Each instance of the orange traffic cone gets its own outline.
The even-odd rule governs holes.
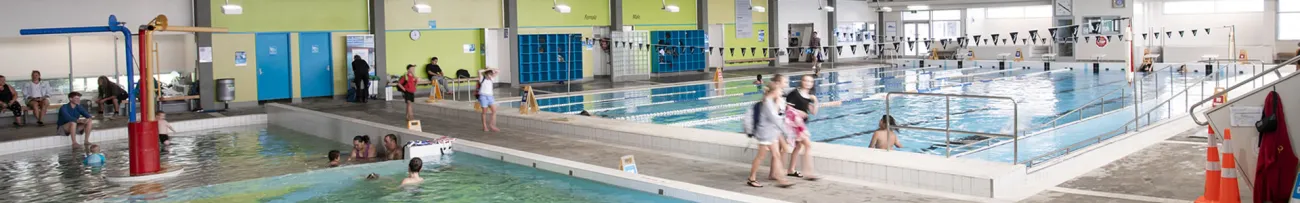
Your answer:
[[[1220,170],[1219,151],[1216,143],[1212,141],[1207,144],[1207,159],[1205,179],[1204,190],[1204,195],[1195,200],[1196,203],[1216,203],[1219,199],[1220,179],[1221,174]]]
[[[1238,183],[1235,157],[1230,143],[1231,137],[1231,133],[1230,129],[1224,129],[1225,132],[1223,136],[1224,140],[1223,148],[1225,149],[1222,155],[1222,167],[1220,183],[1220,189],[1219,193],[1220,197],[1218,203],[1240,203],[1240,195]]]

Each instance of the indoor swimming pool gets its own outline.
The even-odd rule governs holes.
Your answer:
[[[160,190],[171,190],[310,171],[327,167],[326,153],[331,150],[345,151],[351,147],[315,137],[260,125],[256,125],[207,131],[172,134],[171,145],[164,148],[160,158],[164,168],[185,168],[180,177],[170,179],[154,188]],[[77,202],[128,195],[139,189],[107,182],[104,178],[110,176],[124,176],[128,170],[128,144],[126,139],[96,143],[107,158],[106,165],[92,166],[83,164],[84,150],[67,147],[26,152],[5,156],[0,162],[0,191],[0,200],[17,202]]]
[[[1139,73],[1138,92],[1127,81],[1118,64],[1104,64],[1098,74],[1084,68],[1043,70],[1041,66],[1000,70],[992,68],[938,69],[895,68],[885,69],[873,68],[853,69],[822,73],[817,80],[816,94],[822,101],[841,101],[842,105],[823,108],[808,120],[814,141],[855,146],[867,146],[885,111],[885,92],[922,92],[952,94],[1001,96],[1015,99],[1017,111],[1010,101],[968,98],[951,98],[946,112],[944,97],[893,95],[889,109],[900,126],[934,128],[986,133],[1012,134],[1015,128],[1022,137],[1036,136],[1039,141],[1032,146],[1020,146],[1020,160],[1052,151],[1122,126],[1135,116],[1096,118],[1122,110],[1133,113],[1133,103],[1156,101],[1204,77],[1203,73],[1177,73],[1172,65],[1165,65],[1154,75]],[[759,99],[758,88],[751,79],[617,92],[556,97],[539,99],[541,109],[551,112],[575,114],[585,110],[598,116],[640,122],[733,132],[741,132],[741,117],[748,106]],[[964,134],[902,129],[899,134],[903,147],[899,150],[945,156],[955,156],[994,145],[999,145],[1008,139]],[[984,152],[969,157],[1011,163],[1013,150],[1005,150],[1009,153]],[[1036,133],[1064,126],[1070,124],[1084,126],[1072,133],[1057,132],[1040,135]],[[797,85],[800,77],[790,76],[792,86]],[[1054,139],[1063,136],[1072,136],[1078,139]],[[903,74],[881,74],[897,70]],[[1109,122],[1090,122],[1103,119]],[[945,122],[945,111],[950,122]]]
[[[345,158],[351,146],[285,129],[263,125],[255,125],[173,135],[161,158],[164,168],[185,168],[184,172],[177,177],[158,182],[125,185],[109,182],[104,177],[125,175],[128,169],[126,140],[97,143],[108,159],[105,165],[83,165],[83,150],[68,147],[11,154],[0,161],[0,189],[5,191],[0,197],[4,202],[130,202],[149,201],[172,202],[362,202],[376,200],[387,202],[688,202],[683,200],[642,192],[463,153],[441,157],[437,160],[427,160],[422,173],[424,183],[414,187],[398,187],[407,169],[407,161],[372,162],[368,161],[344,162],[343,166],[334,168],[328,166],[327,151],[343,150]],[[365,180],[365,176],[372,172],[381,176],[376,180]]]
[[[389,161],[370,164],[349,166],[288,175],[241,181],[167,192],[160,200],[182,202],[414,202],[645,202],[689,202],[683,200],[642,192],[565,175],[463,153],[442,156],[439,160],[427,160],[421,173],[422,183],[410,186],[398,186],[402,179],[406,177],[407,161]],[[372,172],[381,177],[372,181],[364,178]]]

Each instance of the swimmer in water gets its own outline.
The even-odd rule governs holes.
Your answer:
[[[888,151],[891,151],[895,148],[903,148],[893,128],[892,127],[896,125],[895,119],[889,115],[884,115],[880,121],[878,130],[873,133],[873,136],[869,145],[872,148],[880,149]]]
[[[408,177],[404,179],[401,183],[402,186],[408,185],[417,184],[425,180],[419,176],[419,173],[422,168],[423,163],[420,158],[412,158],[409,163],[408,170]]]
[[[332,167],[336,167],[340,165],[340,151],[336,150],[332,150],[328,152],[329,166]]]
[[[86,165],[100,165],[105,164],[106,158],[104,154],[100,152],[100,147],[96,144],[91,144],[87,155],[84,161]]]
[[[375,153],[375,149],[370,146],[370,139],[368,135],[363,135],[359,136],[355,136],[353,140],[353,149],[348,160],[350,161],[356,159],[369,159],[374,157]]]

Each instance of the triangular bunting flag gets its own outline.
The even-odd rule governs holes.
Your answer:
[[[830,47],[822,47],[822,51],[824,51],[821,53],[830,53]]]
[[[1018,32],[1010,32],[1009,35],[1012,40],[1013,40],[1013,45],[1015,39],[1019,39],[1018,36]]]
[[[714,52],[713,49],[714,51],[714,47],[709,47],[708,50],[709,53]]]
[[[1210,34],[1210,28],[1204,28],[1206,34]]]
[[[989,39],[983,39],[984,44],[988,45],[987,44],[989,43]],[[979,43],[978,42],[977,40],[977,47]]]
[[[898,42],[894,42],[893,44],[894,48],[894,50],[898,50],[901,43]],[[883,53],[883,50],[882,51]]]
[[[1157,39],[1161,38],[1160,37],[1160,34],[1162,33],[1156,32],[1154,33],[1152,34],[1154,34],[1154,38]]]
[[[735,52],[735,48],[728,48],[729,51],[731,56],[734,56]],[[742,50],[743,52],[743,49]]]
[[[856,54],[856,47],[859,45],[851,45],[850,48],[852,54]]]
[[[1029,31],[1030,37],[1030,39],[1034,41],[1037,41],[1038,37],[1038,30],[1031,30]]]
[[[1172,37],[1172,33],[1174,32],[1170,31],[1166,31],[1166,37]]]
[[[836,53],[842,53],[843,46],[837,46],[836,49]]]
[[[941,46],[945,49],[947,48],[947,44],[948,40],[947,39],[944,39],[940,40],[940,42]]]
[[[990,35],[994,42],[993,44],[995,45],[999,44],[998,43],[999,34],[992,34]],[[1005,42],[1005,39],[1004,40]]]
[[[1124,40],[1124,35],[1120,34],[1122,35],[1118,35],[1118,40],[1122,40],[1120,41]]]
[[[914,50],[915,45],[915,41],[908,41],[908,44],[909,50]]]
[[[755,47],[751,47],[750,49],[750,53],[754,53],[756,56],[758,52],[756,52],[756,48]]]
[[[973,36],[973,38],[974,42],[975,40],[975,44],[977,47],[980,43],[980,39],[981,37],[980,35],[977,35]]]
[[[1091,36],[1085,36],[1084,39],[1085,39],[1085,43],[1089,43],[1089,42],[1091,38]]]
[[[1148,34],[1146,33],[1144,33],[1142,34],[1143,40],[1146,40],[1148,36]]]
[[[739,50],[741,50],[742,56],[746,56],[747,54],[746,49],[742,48]]]
[[[1184,37],[1184,31],[1178,31],[1179,35],[1179,37]]]
[[[1193,29],[1191,31],[1193,35],[1193,36],[1197,36],[1197,31],[1199,30]]]
[[[1058,28],[1049,28],[1049,33],[1054,40],[1056,37],[1056,35]]]
[[[1048,43],[1048,39],[1047,38],[1043,38],[1041,39],[1042,43],[1046,44]]]
[[[1022,39],[1022,44],[1028,44],[1028,39],[1023,39],[1022,37],[1021,41]]]

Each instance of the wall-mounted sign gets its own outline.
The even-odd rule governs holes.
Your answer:
[[[236,66],[246,66],[247,64],[247,59],[246,52],[242,51],[237,51],[236,50],[234,59],[235,65]]]

